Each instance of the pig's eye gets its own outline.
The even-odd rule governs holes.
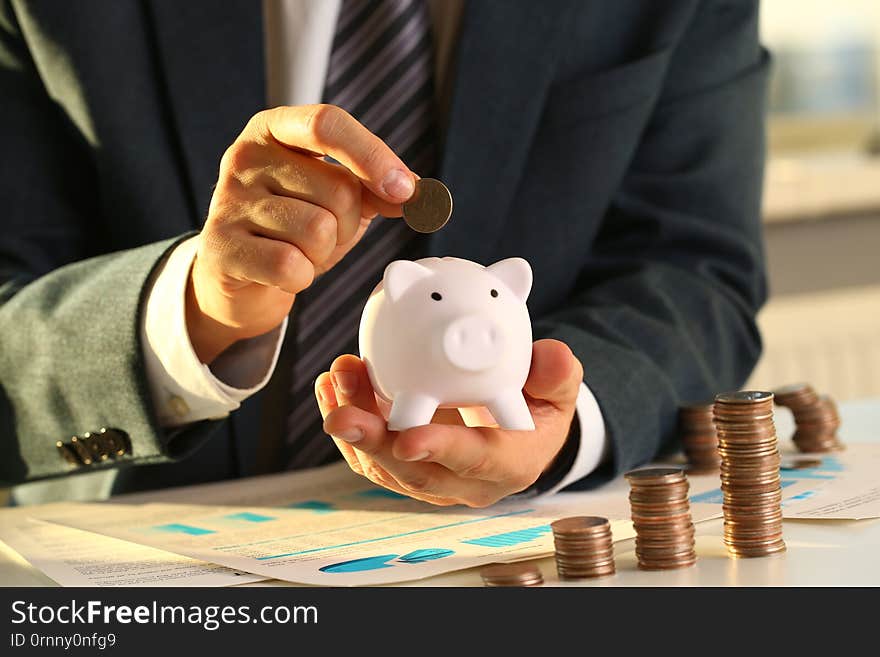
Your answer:
[[[438,301],[442,300],[442,296],[439,292],[434,292],[431,294],[431,298],[436,301]]]
[[[495,289],[491,289],[490,293],[493,298],[496,297],[498,297],[499,294],[497,290]]]

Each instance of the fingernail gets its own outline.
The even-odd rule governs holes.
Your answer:
[[[414,183],[412,178],[406,171],[399,169],[392,169],[385,177],[382,183],[382,188],[385,193],[394,198],[400,199],[402,201],[408,200],[412,195],[414,191]]]
[[[329,401],[329,394],[327,388],[323,386],[315,389],[316,391],[320,402],[326,405]]]
[[[332,374],[333,385],[346,397],[351,397],[357,392],[358,386],[358,376],[351,372],[340,371]]]
[[[337,438],[349,443],[359,442],[364,436],[363,431],[357,427],[338,432],[333,434],[333,437]]]
[[[424,460],[430,456],[430,452],[424,451],[416,455],[403,460],[410,462],[415,461],[419,461]]]

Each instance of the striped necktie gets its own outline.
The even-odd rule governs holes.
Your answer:
[[[435,148],[432,49],[427,0],[342,0],[325,83],[325,103],[341,106],[387,143],[411,169],[424,176],[431,174]],[[334,459],[339,453],[322,428],[322,421],[314,395],[314,381],[321,372],[328,370],[333,358],[344,353],[357,353],[357,334],[360,315],[367,299],[389,262],[402,257],[416,257],[420,242],[401,220],[375,219],[356,247],[335,267],[298,296],[294,307],[292,329],[295,333],[295,352],[291,390],[292,402],[287,420],[288,469],[318,465]]]

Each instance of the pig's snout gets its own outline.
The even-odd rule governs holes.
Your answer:
[[[443,353],[452,365],[463,370],[477,372],[492,368],[498,363],[504,353],[504,335],[495,322],[485,317],[473,315],[456,319],[446,327],[442,340]]]

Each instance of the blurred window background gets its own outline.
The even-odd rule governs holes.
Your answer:
[[[763,0],[761,20],[762,39],[774,57],[770,91],[764,214],[771,298],[760,318],[766,350],[748,385],[767,389],[802,379],[838,399],[880,397],[880,0]]]

